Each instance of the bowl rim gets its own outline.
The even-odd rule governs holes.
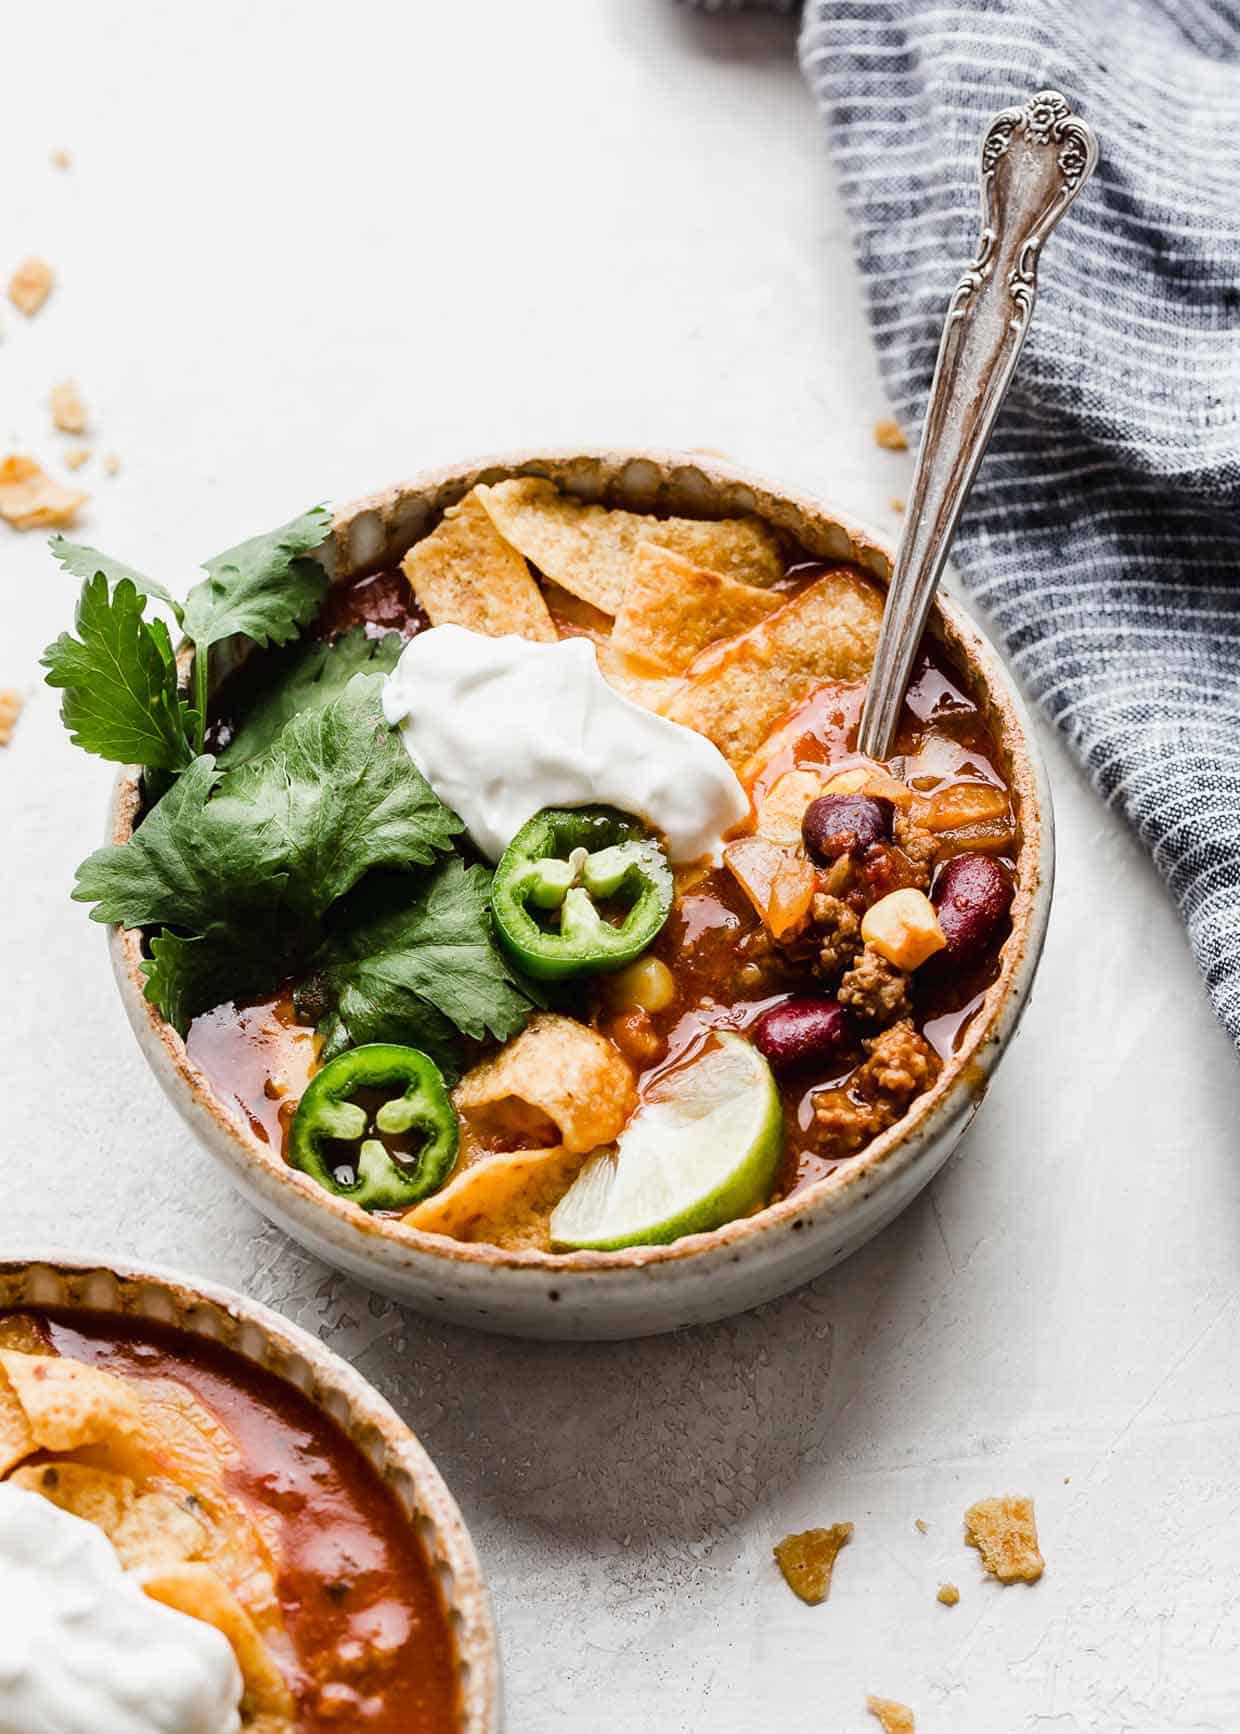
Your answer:
[[[1053,822],[1049,786],[1027,707],[997,651],[965,609],[940,590],[933,607],[929,629],[966,668],[1004,749],[1010,786],[1019,806],[1022,835],[1018,884],[999,972],[969,1028],[964,1045],[904,1117],[834,1172],[744,1218],[668,1244],[601,1252],[553,1253],[458,1241],[368,1216],[289,1166],[218,1097],[205,1074],[190,1061],[183,1041],[142,993],[141,929],[109,928],[110,953],[122,1000],[152,1068],[178,1107],[183,1092],[209,1124],[211,1151],[226,1161],[243,1187],[277,1194],[280,1211],[320,1241],[325,1235],[364,1262],[430,1262],[513,1273],[513,1280],[646,1271],[718,1253],[732,1260],[772,1231],[819,1229],[914,1166],[947,1123],[968,1122],[1024,1009],[1045,936],[1054,870]],[[381,569],[399,557],[373,541],[377,532],[399,537],[410,522],[409,500],[423,507],[406,547],[431,528],[445,508],[476,484],[519,475],[543,475],[588,498],[615,488],[636,465],[655,472],[660,506],[699,483],[715,494],[716,515],[748,510],[792,534],[846,542],[849,550],[834,557],[852,560],[885,586],[890,577],[892,552],[880,535],[815,499],[789,491],[712,453],[573,448],[511,452],[435,467],[337,509],[323,558],[333,581]],[[122,766],[116,779],[109,811],[108,841],[126,841],[141,803],[139,768]]]
[[[0,1312],[18,1308],[101,1312],[172,1327],[220,1345],[296,1389],[343,1432],[369,1462],[405,1516],[441,1598],[452,1643],[460,1704],[460,1734],[498,1734],[501,1724],[501,1673],[498,1635],[489,1592],[468,1527],[439,1470],[413,1430],[370,1382],[318,1337],[236,1290],[158,1265],[84,1252],[49,1248],[30,1254],[0,1254]]]

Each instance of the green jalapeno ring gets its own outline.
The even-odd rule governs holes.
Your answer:
[[[455,1163],[459,1140],[459,1124],[439,1069],[428,1056],[415,1048],[376,1042],[344,1051],[315,1074],[304,1092],[289,1127],[286,1155],[291,1165],[310,1176],[332,1195],[350,1200],[366,1211],[408,1209],[442,1185]],[[383,1139],[411,1135],[421,1139],[415,1156],[395,1157]],[[393,1092],[373,1112],[352,1098],[360,1091]],[[344,1170],[352,1170],[352,1180],[341,1179]]]
[[[637,821],[609,806],[547,808],[535,815],[513,838],[495,870],[491,892],[492,911],[500,941],[517,966],[536,980],[556,980],[622,968],[649,947],[666,921],[673,902],[673,876],[662,849]],[[622,920],[614,924],[600,913],[596,902],[613,899],[626,906]]]

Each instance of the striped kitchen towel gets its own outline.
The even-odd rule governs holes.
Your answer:
[[[946,301],[977,234],[976,156],[985,119],[1040,88],[1058,88],[1100,135],[1100,167],[1055,236],[1018,376],[955,543],[954,561],[1029,691],[1066,737],[1100,795],[1133,823],[1174,895],[1219,1017],[1240,1044],[1240,5],[1233,0],[806,0],[799,52],[840,174],[886,388],[910,436],[921,422]],[[738,9],[743,0],[710,0],[712,10]]]

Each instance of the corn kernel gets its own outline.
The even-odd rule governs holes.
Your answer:
[[[647,954],[616,973],[609,982],[610,998],[618,1008],[635,1007],[650,1013],[662,1011],[670,1005],[676,994],[675,980],[669,968],[657,957]]]
[[[914,970],[946,945],[933,905],[923,892],[908,887],[890,893],[871,906],[864,915],[861,926],[861,937],[890,963],[901,969]]]

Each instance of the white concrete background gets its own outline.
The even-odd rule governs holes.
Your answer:
[[[907,1700],[922,1734],[1199,1734],[1240,1728],[1239,1068],[1209,1012],[1172,909],[1138,849],[1048,739],[1062,843],[1056,911],[1034,1006],[973,1133],[931,1191],[876,1243],[812,1288],[726,1325],[624,1346],[534,1346],[468,1335],[403,1313],[313,1262],[244,1206],[190,1140],[146,1073],[119,1010],[100,935],[67,897],[74,864],[98,839],[109,772],[68,747],[34,660],[70,616],[72,589],[33,537],[0,531],[0,681],[31,696],[13,747],[1,755],[0,1250],[17,1253],[55,1242],[165,1261],[257,1294],[350,1355],[416,1426],[460,1498],[488,1568],[503,1628],[512,1730],[863,1732],[866,1691]],[[89,467],[86,536],[176,584],[202,557],[323,497],[344,499],[432,462],[510,443],[706,445],[884,523],[907,464],[871,445],[880,399],[840,211],[786,24],[691,21],[661,0],[476,0],[473,5],[216,0],[214,6],[63,3],[15,12],[4,33],[0,152],[5,178],[0,273],[34,250],[58,267],[56,296],[35,322],[0,314],[0,442],[55,459],[45,395],[57,378],[76,375],[124,471],[111,482]],[[1048,1570],[1038,1587],[999,1590],[960,1542],[962,1509],[1003,1490],[1035,1495]],[[828,1606],[803,1608],[777,1578],[769,1548],[785,1531],[847,1517],[857,1525]],[[956,1610],[935,1604],[941,1578],[962,1587]],[[62,144],[76,155],[67,175],[47,163]]]

